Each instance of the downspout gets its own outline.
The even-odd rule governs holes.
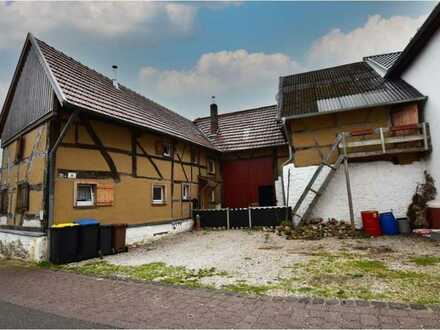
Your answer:
[[[55,180],[54,175],[55,177],[55,157],[58,147],[61,143],[65,136],[69,128],[74,121],[78,116],[79,111],[75,110],[70,116],[66,124],[65,124],[58,137],[48,154],[48,224],[47,222],[48,229],[53,225],[54,219],[54,200]],[[49,241],[50,243],[50,236]]]
[[[282,117],[282,125],[286,139],[288,143],[288,147],[289,155],[288,159],[284,162],[283,163],[281,169],[282,170],[281,177],[281,184],[282,188],[283,202],[284,206],[288,206],[288,202],[286,199],[286,195],[284,183],[284,166],[288,165],[293,159],[293,149],[291,145],[291,141],[290,137],[286,123],[286,119]]]

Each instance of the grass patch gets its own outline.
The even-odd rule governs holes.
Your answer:
[[[410,263],[411,262],[414,263],[419,266],[432,266],[440,263],[440,257],[434,256],[417,256],[419,257],[415,257],[409,258]]]
[[[292,276],[281,281],[280,287],[292,294],[302,295],[314,297],[329,298],[376,300],[427,304],[440,303],[440,274],[421,270],[416,271],[391,269],[382,261],[363,257],[356,254],[349,255],[345,253],[329,255],[324,254],[312,256],[310,260],[296,264],[293,268]]]
[[[170,266],[160,262],[153,263],[136,266],[127,266],[110,264],[106,261],[95,261],[77,265],[71,265],[61,266],[61,270],[71,271],[87,275],[91,275],[100,277],[125,278],[148,281],[154,281],[176,285],[182,285],[190,287],[202,287],[201,279],[214,276],[226,276],[227,273],[218,271],[214,268],[194,270],[181,266]]]
[[[237,281],[236,283],[222,286],[222,289],[238,293],[256,295],[261,295],[265,294],[270,290],[274,288],[272,285],[252,285],[245,282],[247,281]]]

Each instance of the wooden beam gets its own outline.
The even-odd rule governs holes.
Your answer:
[[[176,155],[179,161],[183,172],[185,177],[186,181],[189,181],[189,179],[184,167],[184,165],[183,165],[181,156],[177,153],[179,152],[176,152]]]
[[[131,152],[132,170],[132,175],[133,177],[137,177],[137,138],[138,136],[136,132],[132,132],[131,135]]]
[[[156,172],[160,178],[161,179],[163,179],[163,175],[161,173],[159,169],[153,160],[151,156],[146,151],[142,146],[139,141],[137,141],[137,145],[141,151],[143,155],[147,158],[154,168]]]
[[[67,133],[68,130],[74,121],[75,121],[79,114],[79,110],[75,110],[70,116],[67,122],[62,129],[60,133],[52,145],[48,154],[48,215],[48,228],[53,224],[54,214],[54,201],[55,179],[55,167],[56,151],[58,147],[61,143]],[[51,131],[49,134],[53,134]]]
[[[113,178],[115,182],[120,182],[120,178],[115,164],[113,160],[107,151],[102,142],[94,130],[86,116],[80,116],[81,121],[85,127],[87,132],[95,144],[99,149],[111,172],[112,172]]]

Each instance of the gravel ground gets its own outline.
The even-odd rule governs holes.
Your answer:
[[[169,265],[182,266],[193,269],[209,268],[214,267],[218,270],[228,272],[227,276],[206,278],[206,284],[213,284],[219,286],[243,280],[250,284],[269,284],[288,276],[296,262],[307,260],[311,255],[322,252],[354,252],[377,259],[381,259],[394,268],[412,268],[417,266],[404,262],[411,256],[434,255],[440,255],[440,243],[416,237],[383,237],[367,239],[346,239],[342,240],[330,238],[315,241],[295,240],[288,240],[273,233],[260,231],[231,230],[229,231],[212,231],[188,232],[163,238],[148,244],[130,249],[128,253],[110,256],[104,258],[110,263],[122,265],[139,265],[157,262],[163,262]]]

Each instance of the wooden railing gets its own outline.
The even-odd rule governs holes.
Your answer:
[[[425,152],[431,150],[429,127],[429,123],[423,123],[393,127],[365,129],[341,133],[345,137],[338,146],[340,151],[346,150],[348,158],[353,158],[370,157],[388,154],[410,153],[417,152]]]

